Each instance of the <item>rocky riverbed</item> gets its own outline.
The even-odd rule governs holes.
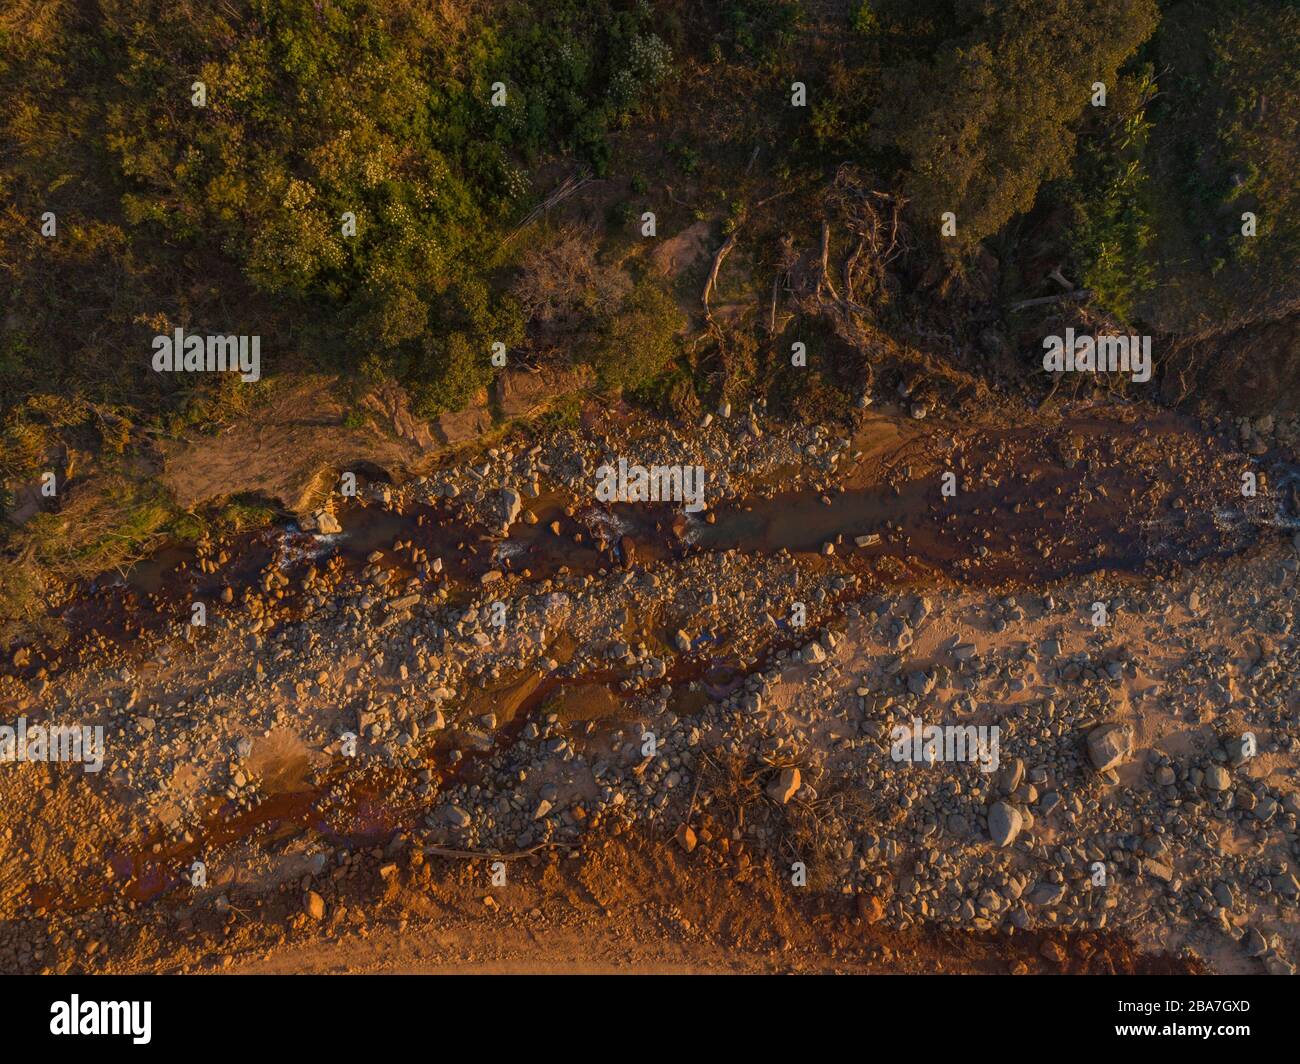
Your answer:
[[[5,763],[0,957],[6,970],[138,970],[274,964],[281,951],[385,921],[425,935],[438,926],[437,908],[474,902],[457,927],[488,920],[508,954],[509,929],[629,920],[640,963],[717,968],[715,949],[742,942],[754,966],[838,967],[997,970],[1148,970],[1156,962],[1196,970],[1292,972],[1299,952],[1300,732],[1288,679],[1296,663],[1296,559],[1286,463],[1265,445],[1144,407],[1086,407],[1011,429],[946,423],[915,409],[866,411],[853,428],[780,425],[762,410],[720,410],[689,430],[588,410],[579,424],[517,434],[416,477],[358,475],[356,496],[336,490],[283,528],[178,550],[81,591],[63,611],[67,643],[14,648],[0,687],[6,720],[104,727],[105,765]],[[692,514],[669,502],[599,502],[593,490],[597,468],[621,457],[644,464],[698,464],[708,471],[707,508]],[[667,906],[672,935],[647,935],[638,917],[594,896]],[[974,737],[962,756],[910,736],[930,725]],[[781,919],[775,938],[739,911],[754,900]],[[1243,497],[1243,473],[1261,486]]]

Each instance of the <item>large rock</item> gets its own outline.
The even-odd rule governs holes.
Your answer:
[[[1065,892],[1064,884],[1058,884],[1040,880],[1028,893],[1025,899],[1027,903],[1037,906],[1051,906],[1056,904],[1063,896]]]
[[[1025,776],[1025,766],[1023,760],[1018,757],[1013,757],[1001,770],[998,777],[998,784],[1003,793],[1010,794],[1020,788]]]
[[[1016,838],[1023,826],[1023,816],[1017,808],[1005,802],[999,801],[990,806],[988,817],[988,825],[991,838],[995,845],[999,847],[1009,846]]]
[[[921,697],[928,695],[933,690],[935,683],[934,678],[924,670],[918,670],[910,673],[907,679],[908,690],[914,695]]]
[[[1205,784],[1211,791],[1220,792],[1227,790],[1231,784],[1231,776],[1227,769],[1221,765],[1212,765],[1205,771]]]
[[[342,532],[342,527],[336,516],[326,510],[321,510],[314,515],[314,522],[316,530],[323,535],[335,535]]]
[[[769,782],[766,791],[769,796],[782,805],[787,804],[801,786],[801,774],[797,767],[783,769],[778,776]]]
[[[1144,873],[1153,878],[1167,884],[1173,879],[1174,871],[1170,865],[1149,858],[1142,860],[1141,866]]]
[[[275,403],[257,404],[230,422],[228,438],[241,440],[241,447],[215,446],[212,437],[196,432],[158,441],[163,467],[157,477],[181,509],[197,509],[207,501],[242,494],[253,494],[278,501],[287,511],[304,515],[335,487],[339,468],[355,468],[360,463],[381,469],[406,469],[422,463],[436,443],[424,420],[411,412],[405,390],[395,382],[386,382],[362,397],[358,406],[344,399],[334,377],[324,374],[303,374],[277,388]]]
[[[517,491],[508,488],[502,490],[500,494],[500,508],[503,525],[508,526],[517,519],[522,508],[523,502],[522,498]]]
[[[409,395],[393,381],[389,380],[379,385],[361,399],[360,406],[374,417],[378,425],[389,430],[402,440],[412,443],[422,452],[432,449],[436,444],[427,422],[414,414],[410,407]]]
[[[1134,739],[1132,729],[1125,724],[1109,723],[1094,728],[1087,736],[1087,745],[1089,757],[1097,772],[1104,772],[1117,766],[1130,758],[1133,752]]]

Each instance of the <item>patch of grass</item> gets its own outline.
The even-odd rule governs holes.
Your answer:
[[[121,570],[148,554],[166,539],[176,512],[164,490],[155,483],[136,480],[114,472],[71,490],[60,511],[38,514],[23,528],[21,538],[34,546],[34,558],[62,580],[79,580],[113,569]]]
[[[581,395],[573,394],[560,397],[534,421],[539,431],[544,432],[562,428],[570,428],[578,425],[581,413]]]
[[[637,404],[662,415],[670,415],[684,420],[699,415],[700,403],[696,393],[692,374],[680,364],[674,363],[668,370],[646,383],[630,391],[627,396]]]
[[[192,542],[215,536],[233,535],[270,526],[282,516],[282,511],[274,504],[258,495],[238,495],[197,511],[174,511],[164,530],[168,539]]]

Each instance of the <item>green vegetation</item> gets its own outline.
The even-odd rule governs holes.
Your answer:
[[[792,0],[725,0],[721,5],[722,35],[732,55],[741,58],[769,62],[792,41],[802,14],[801,6]]]
[[[1117,70],[1154,31],[1157,20],[1155,0],[1117,0],[1085,6],[1071,0],[982,0],[955,5],[955,32],[928,56],[909,56],[885,73],[888,87],[871,121],[871,147],[901,153],[908,169],[902,183],[922,232],[937,235],[942,214],[952,211],[958,221],[954,247],[968,249],[997,232],[1015,216],[1031,210],[1042,183],[1067,174],[1074,149],[1074,125],[1085,111],[1093,82],[1114,83]]]
[[[1110,94],[1107,108],[1097,108],[1095,127],[1083,142],[1067,194],[1076,215],[1067,243],[1079,270],[1082,285],[1094,293],[1096,303],[1124,323],[1132,319],[1139,301],[1154,286],[1154,269],[1149,257],[1154,231],[1150,201],[1150,179],[1144,158],[1151,128],[1145,111],[1156,89],[1149,68],[1136,78],[1126,79]]]
[[[643,280],[633,290],[618,312],[607,321],[601,330],[594,360],[600,385],[609,390],[633,389],[643,386],[665,369],[675,354],[677,335],[684,323],[677,305],[666,290],[652,282]]]
[[[667,75],[672,58],[647,6],[584,0],[500,4],[486,21],[455,4],[429,5],[392,0],[265,0],[177,5],[161,0],[107,0],[98,18],[83,21],[68,4],[36,26],[0,30],[0,121],[12,161],[2,178],[5,199],[16,205],[3,218],[6,278],[15,288],[0,370],[0,398],[5,400],[66,380],[71,365],[82,388],[88,367],[110,349],[145,351],[151,332],[176,322],[225,331],[237,306],[239,330],[266,336],[281,369],[289,352],[308,354],[312,363],[382,371],[413,386],[427,412],[464,400],[480,376],[451,356],[518,336],[520,326],[490,293],[503,230],[534,195],[527,167],[544,155],[571,154],[600,172],[608,159],[607,137]],[[97,394],[187,400],[154,394],[175,384],[156,379],[142,358],[112,359]],[[59,240],[36,238],[37,217],[46,209],[59,215]],[[95,307],[95,347],[77,328]],[[192,106],[192,85],[206,85],[207,106]],[[497,85],[504,86],[504,107],[492,106]],[[355,220],[355,235],[344,234],[345,217]]]
[[[106,0],[85,11],[72,4],[24,5],[0,21],[0,471],[10,507],[40,471],[61,467],[70,448],[93,461],[62,482],[57,507],[5,532],[5,546],[45,572],[73,578],[124,563],[159,536],[185,534],[185,523],[154,490],[146,500],[135,491],[154,438],[221,424],[251,410],[273,384],[242,385],[231,375],[168,376],[150,371],[150,338],[173,328],[260,335],[267,374],[307,368],[403,382],[421,416],[459,408],[490,380],[490,344],[519,345],[526,323],[508,294],[511,263],[503,238],[537,195],[530,168],[558,156],[602,174],[612,131],[626,126],[669,74],[673,56],[650,5],[612,0],[427,4],[404,0]],[[40,233],[46,211],[57,217],[54,236]],[[32,592],[41,580],[18,580],[16,572],[5,579]],[[132,458],[119,472],[102,459],[115,455]],[[206,106],[194,106],[195,83],[202,82]],[[492,106],[497,86],[504,86],[504,107]]]
[[[1161,297],[1148,303],[1147,315],[1162,327],[1177,330],[1231,327],[1281,317],[1300,308],[1293,267],[1300,258],[1300,141],[1297,137],[1300,94],[1300,10],[1295,5],[1249,0],[1209,0],[1177,6],[1167,14],[1158,43],[1157,61],[1165,71],[1153,109],[1154,125],[1147,161],[1155,179],[1154,200],[1161,207],[1153,255]],[[1243,212],[1257,215],[1257,236],[1242,234]]]
[[[852,27],[855,32],[865,37],[869,37],[878,31],[880,24],[873,5],[873,0],[857,0],[852,13]]]

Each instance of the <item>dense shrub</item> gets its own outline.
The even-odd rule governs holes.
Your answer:
[[[600,385],[607,390],[634,389],[646,383],[664,370],[676,354],[676,338],[685,323],[681,312],[666,289],[650,280],[642,280],[634,288],[618,312],[608,320],[600,331],[593,359]]]
[[[1159,284],[1145,304],[1148,317],[1162,328],[1179,331],[1214,331],[1275,319],[1300,310],[1300,287],[1293,269],[1300,255],[1300,99],[1300,8],[1261,0],[1206,0],[1197,4],[1179,4],[1167,13],[1156,43],[1161,92],[1150,109],[1154,123],[1148,161],[1155,185],[1152,198],[1159,207],[1157,234],[1152,251]],[[1258,235],[1249,238],[1242,233],[1244,211],[1257,215]]]
[[[16,400],[60,366],[41,349],[76,353],[57,362],[86,369],[97,363],[82,331],[70,327],[69,306],[98,306],[97,338],[122,350],[146,350],[147,330],[175,323],[278,335],[270,368],[284,365],[287,346],[311,364],[355,366],[364,361],[415,386],[460,396],[466,386],[420,376],[459,363],[428,347],[425,334],[465,327],[474,349],[501,332],[484,299],[504,233],[535,195],[527,169],[548,155],[569,152],[601,168],[610,126],[628,119],[668,74],[673,58],[649,5],[608,0],[511,1],[482,8],[393,0],[106,0],[83,15],[72,5],[56,5],[38,25],[0,23],[0,130],[6,149],[0,191],[17,207],[0,218],[0,266],[13,292],[8,338],[0,357],[0,401]],[[142,357],[115,368],[123,398],[176,388],[144,371]],[[60,212],[61,239],[43,243],[33,233],[44,209]],[[192,82],[206,83],[207,106],[192,106]],[[497,83],[505,85],[505,107],[491,106]],[[355,236],[344,233],[344,214],[355,218]]]
[[[1087,104],[1094,81],[1114,85],[1118,68],[1152,34],[1157,22],[1156,0],[1112,0],[1083,6],[1075,0],[969,0],[953,5],[955,33],[924,55],[907,55],[884,71],[887,86],[870,124],[873,148],[899,154],[906,161],[902,187],[910,199],[918,230],[938,237],[941,214],[952,211],[958,220],[955,247],[965,249],[998,231],[1009,219],[1032,208],[1041,184],[1067,173],[1074,150],[1074,127]]]

